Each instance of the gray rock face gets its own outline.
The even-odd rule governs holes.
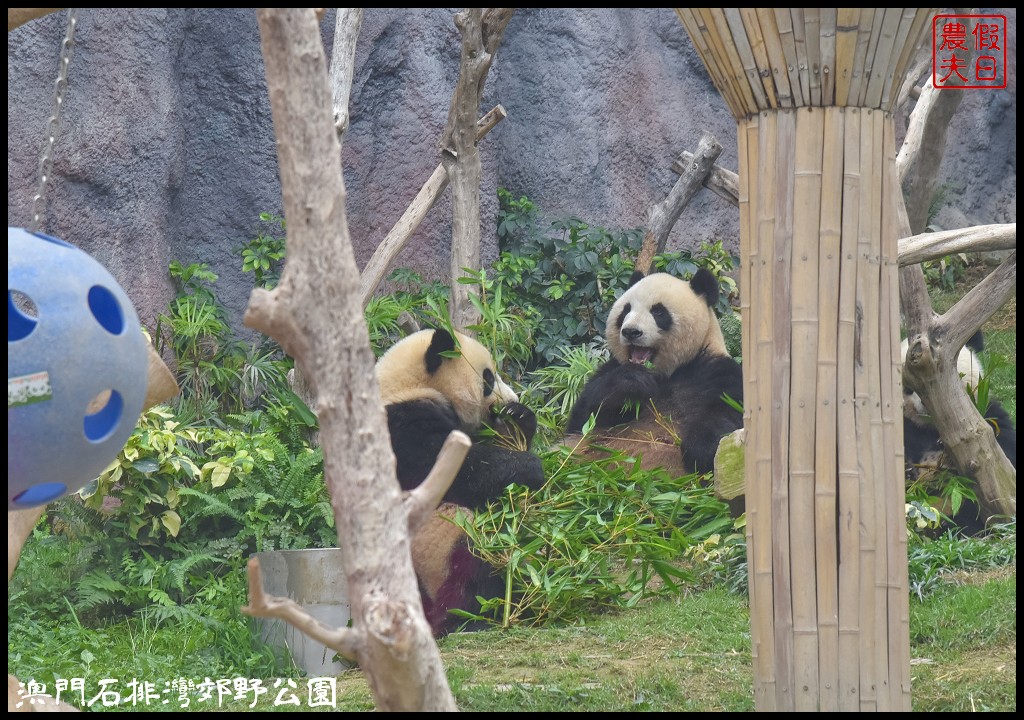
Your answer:
[[[239,328],[253,277],[241,272],[240,247],[257,234],[259,212],[282,213],[276,153],[255,13],[252,9],[85,9],[81,10],[44,230],[84,248],[118,277],[149,327],[174,295],[167,268],[170,261],[207,262],[220,275],[217,291]],[[694,149],[703,131],[711,132],[724,147],[719,164],[737,170],[735,124],[672,9],[543,9],[518,9],[507,28],[486,83],[481,114],[500,102],[509,114],[482,142],[482,260],[496,258],[497,187],[528,196],[549,219],[577,216],[592,224],[625,229],[642,225],[648,205],[663,198],[677,178],[669,167],[681,151]],[[439,162],[438,143],[458,74],[461,39],[452,19],[457,9],[366,9],[357,52],[357,68],[350,101],[352,117],[342,156],[350,233],[361,267]],[[1008,10],[1010,89],[969,92],[954,122],[941,181],[951,187],[943,217],[967,224],[1015,221],[1015,10]],[[27,225],[66,18],[61,11],[9,32],[8,225]],[[669,249],[695,248],[705,240],[723,239],[729,249],[738,250],[738,210],[704,190],[686,208],[670,239]],[[392,267],[413,267],[429,278],[447,277],[451,218],[450,194],[445,193]],[[335,16],[328,11],[321,29],[329,57]]]

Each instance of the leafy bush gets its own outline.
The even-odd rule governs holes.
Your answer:
[[[489,270],[493,280],[505,288],[504,300],[533,325],[537,359],[530,369],[555,361],[562,347],[586,345],[604,334],[607,311],[628,284],[643,240],[643,229],[613,230],[589,225],[579,218],[571,217],[551,221],[544,229],[536,206],[523,195],[517,200],[508,190],[499,189],[498,237],[500,254]],[[704,245],[695,257],[687,250],[654,257],[654,268],[687,280],[700,266],[709,269],[721,283],[721,298],[716,310],[720,315],[730,310],[737,291],[735,282],[727,273],[737,265],[738,259],[724,250],[720,241]]]

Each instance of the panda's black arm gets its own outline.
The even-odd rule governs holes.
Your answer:
[[[635,405],[658,395],[658,384],[654,373],[642,366],[630,364],[624,365],[613,358],[607,362],[588,380],[571,412],[565,432],[574,433],[581,432],[584,425],[593,413],[597,415],[597,427],[611,427],[635,418],[627,405]]]
[[[714,458],[722,438],[743,426],[743,414],[721,399],[725,394],[742,404],[743,398],[742,369],[731,357],[710,356],[704,355],[678,369],[671,380],[675,399],[670,404],[670,411],[679,428],[684,468],[706,474],[714,470]]]
[[[403,490],[410,490],[419,486],[430,472],[443,445],[452,430],[459,429],[458,417],[449,405],[429,400],[414,400],[387,406],[388,422],[392,445],[397,462],[397,476]],[[510,483],[516,482],[536,490],[545,483],[541,459],[531,453],[512,450],[479,442],[474,438],[466,458],[445,497],[446,501],[455,502],[475,509],[501,494]]]
[[[474,442],[469,451],[445,499],[477,510],[489,501],[501,496],[510,484],[517,483],[535,490],[543,486],[545,479],[541,459],[532,453],[508,449],[485,443]]]

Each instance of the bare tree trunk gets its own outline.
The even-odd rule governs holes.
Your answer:
[[[377,248],[363,270],[360,290],[363,308],[368,304],[394,259],[412,236],[426,215],[449,184],[450,177],[444,164],[440,164],[421,189],[410,205]],[[477,143],[499,122],[507,116],[503,106],[497,105],[476,123],[476,137]]]
[[[677,221],[682,211],[695,194],[707,183],[715,162],[722,151],[722,145],[710,134],[705,131],[691,160],[665,199],[649,208],[643,244],[634,267],[646,274],[650,269],[655,255],[664,251],[670,231]]]
[[[973,289],[942,317],[934,313],[920,264],[908,265],[900,269],[900,293],[908,343],[908,353],[903,375],[904,383],[913,387],[930,413],[945,447],[962,473],[975,479],[978,485],[978,499],[986,515],[1015,516],[1015,470],[999,446],[989,424],[984,420],[967,394],[958,373],[956,359],[964,343],[1015,293],[1015,251],[990,277]],[[900,236],[905,237],[924,229],[942,152],[928,151],[918,158],[920,148],[944,148],[949,122],[962,97],[959,92],[941,92],[928,82],[910,118],[908,138],[897,160],[899,173],[915,168],[906,213],[900,216]]]
[[[356,45],[363,17],[363,8],[337,8],[335,34],[329,72],[333,101],[333,112],[335,128],[339,141],[342,141],[349,126],[349,101],[354,71]]]
[[[315,392],[324,454],[324,473],[330,491],[350,596],[353,626],[332,631],[331,646],[361,664],[380,710],[456,710],[437,648],[424,616],[410,554],[408,516],[423,517],[422,499],[405,503],[398,485],[382,401],[374,373],[374,359],[358,295],[359,279],[347,228],[339,143],[335,132],[326,63],[315,17],[309,9],[261,9],[257,10],[278,151],[289,252],[280,284],[272,291],[254,289],[244,323],[275,338],[294,359]],[[251,606],[243,610],[258,615],[271,612],[278,600],[262,598],[255,560],[251,562]],[[293,607],[290,620],[306,630],[324,630]]]
[[[512,8],[490,8],[483,12],[478,8],[468,8],[454,17],[463,38],[459,80],[454,91],[447,124],[441,140],[442,162],[452,182],[453,204],[451,264],[451,285],[449,311],[454,328],[463,332],[479,321],[479,316],[470,299],[470,286],[457,283],[465,268],[478,269],[480,265],[480,205],[479,190],[481,170],[479,151],[476,144],[476,121],[485,80],[502,35],[512,15]]]

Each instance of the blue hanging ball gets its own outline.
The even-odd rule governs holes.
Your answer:
[[[103,266],[85,252],[54,237],[9,226],[8,230],[8,511],[41,505],[78,490],[99,475],[117,456],[136,425],[144,403],[148,377],[148,349],[136,311],[123,289]]]

